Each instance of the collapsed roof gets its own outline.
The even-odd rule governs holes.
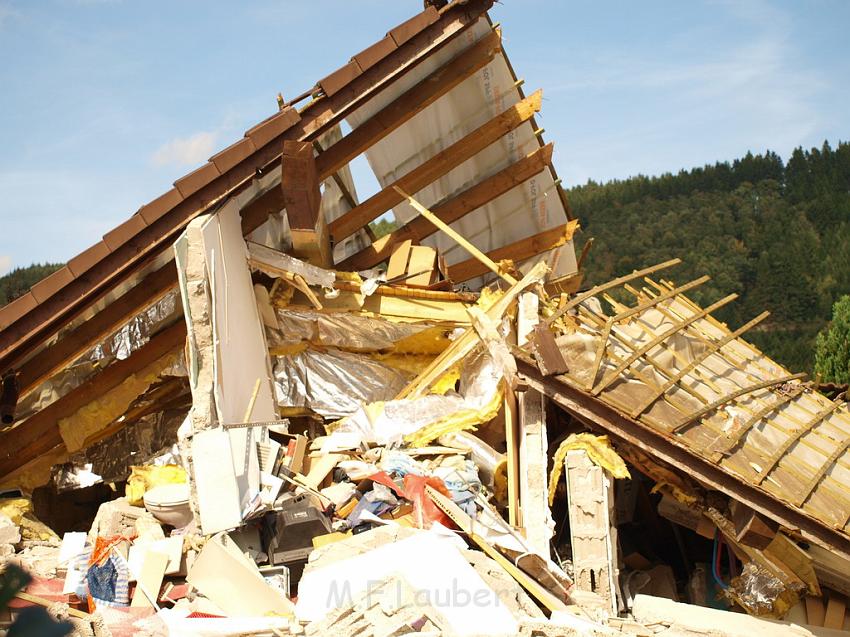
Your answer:
[[[680,286],[648,278],[674,262],[651,267],[580,293],[581,275],[572,240],[576,227],[534,115],[541,107],[540,91],[526,95],[501,46],[500,33],[487,16],[491,1],[471,0],[428,9],[401,25],[220,152],[20,298],[0,310],[0,373],[14,375],[18,386],[15,415],[0,433],[0,485],[31,489],[49,480],[51,468],[144,417],[176,405],[198,407],[197,375],[215,372],[222,391],[215,397],[220,423],[248,420],[243,402],[227,400],[226,390],[245,398],[270,364],[262,335],[231,344],[244,358],[205,372],[199,343],[237,335],[244,323],[266,322],[250,293],[252,278],[233,269],[236,262],[288,282],[312,310],[367,312],[404,321],[429,320],[466,327],[474,323],[467,311],[477,298],[442,283],[463,283],[469,291],[517,280],[498,264],[510,260],[526,276],[542,259],[550,270],[546,291],[563,296],[546,323],[561,361],[541,335],[533,356],[529,347],[513,349],[521,379],[590,427],[607,431],[629,461],[652,471],[671,471],[691,492],[717,490],[775,521],[791,532],[850,560],[850,501],[845,492],[850,444],[846,404],[829,400],[740,338],[760,317],[733,331],[710,316],[731,296],[702,309],[685,296],[706,277]],[[345,273],[366,271],[390,260],[406,244],[402,281],[418,275],[411,246],[432,246],[440,252],[442,281],[402,293],[376,279],[376,293],[363,294],[362,279]],[[364,153],[382,190],[360,201],[347,164]],[[270,421],[280,416],[269,384],[253,390],[248,417]],[[400,225],[386,237],[375,238],[368,224],[391,210]],[[490,259],[470,256],[466,245],[437,228],[416,201]],[[212,306],[193,305],[194,286],[224,286]],[[208,334],[186,333],[208,310],[217,324]],[[417,391],[424,393],[448,359],[428,367]],[[191,243],[203,247],[205,275],[193,270]]]
[[[386,260],[390,244],[406,239],[447,248],[428,223],[423,226],[391,186],[412,191],[495,259],[511,258],[520,263],[542,253],[557,274],[570,275],[577,271],[566,201],[551,163],[551,145],[544,144],[533,116],[541,107],[539,92],[526,97],[501,46],[500,36],[486,14],[491,2],[454,3],[439,11],[431,7],[397,27],[300,97],[247,131],[244,137],[212,157],[206,164],[175,181],[174,187],[147,205],[27,293],[0,310],[0,371],[16,371],[21,403],[29,396],[48,394],[28,418],[19,411],[16,422],[1,433],[0,474],[7,476],[37,459],[43,468],[62,458],[65,445],[59,422],[168,352],[178,350],[186,333],[178,313],[159,323],[144,345],[110,366],[96,365],[81,383],[56,382],[61,372],[177,288],[172,243],[193,217],[238,201],[243,234],[270,237],[279,231],[281,211],[286,207],[280,185],[281,148],[285,140],[308,142],[317,149],[316,166],[323,186],[322,209],[340,267],[364,269]],[[363,202],[357,201],[347,163],[365,152],[383,189]],[[457,249],[443,252],[454,280],[481,284],[482,270]],[[367,224],[390,210],[405,224],[390,237],[371,243]],[[353,129],[343,136],[338,126],[345,118]],[[527,208],[537,211],[530,219],[516,213]]]

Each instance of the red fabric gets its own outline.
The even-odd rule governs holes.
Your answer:
[[[449,528],[454,526],[450,518],[434,503],[425,490],[425,485],[430,486],[447,497],[452,498],[443,481],[436,477],[425,477],[407,473],[404,478],[405,497],[414,504],[414,514],[418,525],[422,528],[429,528],[435,521]]]
[[[383,485],[389,488],[399,497],[406,498],[406,496],[403,491],[401,491],[397,485],[386,472],[381,471],[370,476],[368,479]]]
[[[403,490],[399,488],[393,480],[384,472],[379,472],[369,477],[372,481],[388,487],[397,495],[413,503],[415,520],[420,528],[429,528],[435,521],[450,528],[454,527],[451,519],[430,499],[425,490],[425,485],[430,486],[451,499],[450,493],[441,479],[436,477],[427,477],[410,474],[404,475]]]

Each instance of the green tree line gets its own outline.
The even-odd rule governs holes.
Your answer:
[[[29,266],[16,268],[0,278],[0,306],[4,305],[24,294],[36,283],[62,267],[65,264],[59,263],[46,263],[42,264],[33,264]]]
[[[734,291],[740,298],[716,312],[717,318],[737,327],[766,309],[772,313],[769,319],[747,334],[747,339],[792,370],[813,371],[815,338],[829,321],[833,303],[850,290],[850,143],[840,142],[834,150],[826,141],[821,148],[796,149],[786,163],[776,153],[748,154],[740,159],[654,177],[641,176],[602,184],[591,181],[569,191],[570,204],[584,227],[584,235],[596,238],[584,269],[591,285],[673,257],[681,257],[684,263],[664,275],[681,284],[707,273],[713,278],[689,296],[704,306]]]

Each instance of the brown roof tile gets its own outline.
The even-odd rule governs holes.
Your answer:
[[[297,111],[293,107],[288,107],[253,127],[246,132],[245,136],[251,138],[255,148],[258,150],[286,130],[299,121],[300,117]]]
[[[30,291],[37,302],[41,303],[51,296],[68,283],[75,278],[68,266],[66,265],[46,277],[35,284]]]
[[[30,291],[4,306],[0,307],[0,330],[3,330],[19,318],[36,307],[38,303]]]
[[[102,240],[71,259],[67,265],[74,277],[80,276],[82,274],[110,253],[110,248]]]
[[[168,212],[182,201],[183,197],[176,188],[171,188],[170,190],[140,208],[138,212],[148,226]]]
[[[353,60],[357,62],[360,67],[361,71],[365,71],[390,54],[397,46],[393,38],[389,34],[382,39],[359,53],[353,56]]]
[[[398,47],[415,36],[431,24],[435,23],[439,18],[439,12],[433,6],[429,6],[426,10],[399,25],[388,33],[393,39]]]
[[[245,137],[212,156],[209,160],[214,163],[219,172],[223,173],[229,170],[243,160],[250,156],[256,150],[250,137]]]
[[[219,172],[214,163],[208,162],[174,182],[174,185],[184,199],[198,191],[219,176]]]
[[[355,59],[347,64],[319,81],[318,83],[326,95],[331,96],[353,80],[363,72]]]
[[[134,215],[124,222],[103,236],[103,240],[106,244],[111,252],[115,250],[126,243],[139,232],[147,226],[141,215]]]

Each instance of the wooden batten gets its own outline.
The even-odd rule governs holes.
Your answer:
[[[553,146],[551,142],[504,169],[432,208],[432,213],[443,222],[450,224],[497,198],[541,172],[551,161]],[[388,258],[395,244],[406,240],[421,241],[436,232],[435,226],[423,217],[417,217],[391,233],[380,238],[370,246],[351,256],[339,264],[340,269],[358,270],[372,267]]]
[[[330,223],[329,228],[334,241],[339,242],[403,201],[403,197],[394,188],[399,188],[404,191],[413,194],[430,184],[484,149],[531,118],[541,107],[542,91],[538,91],[527,98],[519,102],[470,133],[460,140],[432,157],[356,207]]]
[[[52,403],[17,426],[0,434],[0,476],[6,475],[23,465],[63,443],[58,424],[61,419],[67,417],[120,384],[130,375],[139,371],[168,353],[182,347],[186,334],[186,324],[181,320],[151,338],[149,342],[131,354],[128,358],[115,362],[64,396]]]
[[[22,396],[106,338],[141,312],[176,287],[177,281],[176,271],[173,261],[141,280],[131,289],[70,332],[64,335],[52,346],[44,349],[22,365],[18,371],[18,380]]]
[[[492,31],[456,57],[420,82],[327,149],[317,157],[317,169],[322,180],[335,173],[367,149],[388,135],[491,61],[500,48],[500,33]]]
[[[578,225],[575,220],[523,239],[489,252],[487,256],[494,262],[510,260],[516,263],[529,259],[536,255],[559,246],[569,240]],[[459,263],[449,266],[449,278],[456,282],[462,282],[485,274],[488,270],[478,259],[468,259]]]

